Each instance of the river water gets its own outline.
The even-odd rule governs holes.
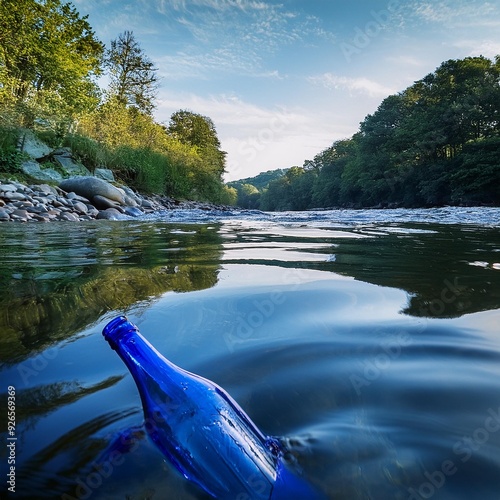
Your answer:
[[[16,494],[10,498],[113,499],[204,499],[166,462],[141,429],[142,408],[135,384],[122,362],[101,337],[102,327],[117,315],[126,314],[161,353],[178,365],[219,383],[234,397],[265,434],[278,436],[288,445],[295,468],[330,499],[499,499],[500,489],[500,208],[446,208],[423,210],[350,210],[271,214],[251,212],[169,211],[140,221],[0,225],[0,394],[2,411],[6,413],[8,386],[15,388],[15,448]],[[132,435],[130,450],[112,464],[102,461],[103,452],[127,429]],[[5,492],[8,457],[6,417],[1,417],[1,491]]]

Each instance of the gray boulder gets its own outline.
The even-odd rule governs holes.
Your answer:
[[[143,215],[144,214],[143,211],[136,207],[128,206],[126,208],[125,206],[124,213],[127,215],[134,217],[138,217]]]
[[[123,211],[119,203],[110,199],[100,195],[96,195],[91,200],[93,204],[96,208],[100,210],[104,210],[110,208],[114,208],[120,211]]]
[[[127,186],[123,186],[121,189],[124,193],[124,194],[130,198],[139,206],[142,204],[142,198],[135,193],[132,189]],[[130,205],[133,206],[135,205]]]
[[[30,161],[26,161],[21,164],[21,168],[23,172],[31,177],[36,180],[41,181],[46,181],[59,182],[64,178],[61,174],[55,170],[51,168],[42,169],[37,161],[32,160]]]
[[[115,178],[113,173],[110,169],[100,168],[96,168],[93,175],[99,178],[110,182],[114,182]]]
[[[18,149],[33,158],[37,158],[42,157],[50,153],[51,148],[37,138],[31,130],[25,129],[21,131],[18,141]]]
[[[75,176],[79,175],[88,176],[92,173],[84,166],[76,161],[70,156],[57,154],[53,154],[52,158],[55,163],[59,165],[64,172],[69,175]]]
[[[67,147],[59,148],[40,158],[36,158],[39,163],[50,162],[58,166],[64,177],[73,176],[90,176],[91,172],[83,165],[77,161],[75,159],[72,155],[71,149]]]
[[[60,188],[67,192],[71,192],[72,191],[79,195],[91,200],[96,196],[101,196],[113,201],[115,201],[122,205],[132,205],[126,202],[131,199],[123,195],[121,191],[107,181],[94,177],[84,176],[82,177],[73,177],[62,181],[59,185]]]
[[[120,212],[114,208],[108,208],[108,209],[100,211],[99,212],[96,218],[98,219],[115,220],[123,220],[128,218]]]
[[[59,193],[57,191],[54,187],[46,184],[38,184],[40,185],[35,185],[30,187],[35,191],[44,195],[53,195],[58,196]]]
[[[0,192],[15,192],[17,191],[17,187],[15,185],[8,183],[10,184],[1,184],[0,182]]]

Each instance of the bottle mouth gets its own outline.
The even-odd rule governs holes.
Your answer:
[[[137,332],[138,330],[137,326],[136,326],[127,320],[129,319],[125,316],[119,316],[108,323],[104,328],[102,332],[103,336],[114,350],[117,341],[124,337],[124,335],[130,332]]]

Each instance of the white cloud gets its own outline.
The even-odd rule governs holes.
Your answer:
[[[172,80],[177,80],[185,78],[195,78],[202,79],[211,76],[215,73],[226,72],[241,74],[254,74],[257,70],[258,62],[252,54],[248,54],[240,55],[228,49],[221,48],[206,52],[200,52],[193,48],[187,47],[185,51],[179,52],[174,55],[166,55],[155,58],[155,62],[160,69],[160,74],[163,79]]]
[[[227,181],[252,176],[266,170],[289,167],[310,159],[337,139],[349,136],[355,131],[354,127],[333,122],[331,113],[320,114],[315,110],[278,107],[268,108],[244,101],[236,96],[226,96],[222,95],[205,98],[193,94],[173,95],[163,91],[156,114],[158,120],[167,122],[172,113],[179,109],[187,109],[210,117],[215,125],[223,148],[228,154]]]
[[[498,26],[498,5],[488,2],[480,2],[474,1],[462,2],[455,0],[442,0],[430,3],[432,2],[425,1],[415,4],[415,14],[419,17],[428,22],[436,23],[451,27],[480,26]],[[497,15],[497,20],[492,25],[492,19]]]
[[[277,107],[273,109],[265,108],[242,100],[238,97],[233,95],[227,95],[211,96],[207,98],[192,94],[178,95],[171,95],[164,91],[159,97],[160,103],[158,107],[157,115],[164,115],[180,108],[187,109],[211,117],[218,127],[227,127],[232,129],[232,134],[243,137],[256,130],[261,129],[272,128],[279,122],[286,126],[291,123],[296,123],[302,119],[299,115],[287,109]]]
[[[224,11],[235,8],[243,11],[256,10],[265,10],[269,8],[269,4],[261,1],[249,0],[156,0],[156,7],[160,13],[165,13],[169,7],[177,11],[188,11],[193,8],[209,8],[218,11]]]
[[[454,46],[463,49],[467,51],[469,56],[477,56],[481,55],[490,59],[494,59],[496,55],[500,54],[500,42],[488,40],[483,40],[481,41],[470,39],[466,40],[462,40],[454,43]]]
[[[169,27],[178,38],[183,40],[182,45],[169,53],[169,58],[163,57],[166,62],[179,63],[182,69],[177,75],[200,76],[205,72],[216,69],[258,75],[269,71],[263,62],[268,55],[276,55],[281,49],[295,43],[313,43],[320,40],[331,40],[334,35],[324,28],[322,20],[317,17],[293,11],[284,3],[273,3],[256,0],[156,0],[152,3],[148,0],[142,0],[143,7],[156,11],[158,23]],[[173,75],[173,71],[165,70],[166,76]],[[224,55],[225,61],[218,55]],[[193,72],[194,65],[198,69]]]
[[[376,82],[365,77],[351,78],[343,76],[338,76],[331,73],[326,73],[322,75],[309,77],[308,81],[316,85],[322,86],[328,89],[337,90],[347,90],[351,93],[359,93],[368,95],[372,97],[385,97],[391,94],[395,93],[395,89]]]

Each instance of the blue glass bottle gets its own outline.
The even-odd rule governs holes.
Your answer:
[[[119,355],[133,376],[141,396],[145,418],[145,427],[152,440],[168,460],[189,480],[197,484],[214,498],[231,500],[286,499],[313,499],[318,497],[309,485],[296,476],[283,464],[279,441],[263,435],[242,409],[221,387],[206,379],[179,368],[165,358],[139,333],[138,328],[123,317],[118,317],[110,322],[103,330],[104,337]]]

